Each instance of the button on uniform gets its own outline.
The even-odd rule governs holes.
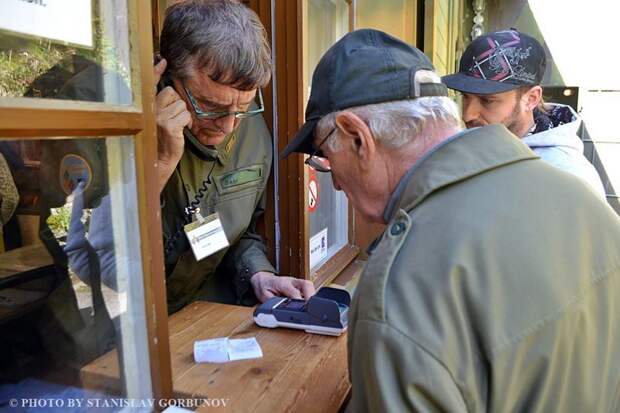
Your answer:
[[[401,234],[405,231],[406,227],[405,223],[399,221],[393,224],[392,225],[390,231],[391,235],[396,236],[400,235]]]

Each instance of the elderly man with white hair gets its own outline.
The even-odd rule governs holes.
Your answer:
[[[424,53],[376,30],[358,30],[347,35],[326,52],[316,68],[304,126],[284,152],[284,157],[295,151],[312,155],[305,162],[320,172],[331,172],[335,188],[344,190],[354,207],[369,220],[388,224],[385,231],[371,246],[369,260],[356,290],[349,317],[349,365],[353,389],[350,412],[456,411],[618,411],[620,402],[620,222],[613,210],[591,191],[583,181],[545,163],[502,125],[492,125],[463,131],[457,107],[449,98]]]

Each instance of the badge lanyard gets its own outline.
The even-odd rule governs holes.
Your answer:
[[[185,231],[184,232],[184,227],[192,222],[192,218],[202,199],[206,194],[211,183],[211,176],[214,169],[216,161],[213,161],[212,167],[210,169],[206,179],[200,185],[194,198],[184,210],[183,222],[177,226],[175,230],[169,238],[165,242],[164,252],[165,256],[172,252],[178,241]],[[182,184],[184,182],[179,169],[179,174]]]

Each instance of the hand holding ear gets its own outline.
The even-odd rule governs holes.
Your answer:
[[[184,147],[183,129],[187,126],[191,128],[192,124],[192,118],[191,114],[188,110],[186,104],[172,86],[166,85],[156,96],[155,103],[156,117],[158,136],[158,160],[160,191],[161,192],[180,160],[183,153]],[[167,63],[164,58],[154,66],[154,79],[158,84],[166,69]]]

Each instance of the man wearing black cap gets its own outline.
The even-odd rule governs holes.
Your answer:
[[[305,125],[284,151],[284,157],[295,151],[312,155],[305,162],[320,172],[331,172],[335,188],[344,190],[353,206],[368,219],[387,224],[384,234],[371,246],[369,260],[357,287],[349,316],[349,366],[353,390],[349,412],[452,411],[615,411],[619,410],[620,360],[620,222],[613,210],[576,179],[546,164],[501,124],[461,131],[459,114],[425,54],[375,29],[349,33],[327,51],[315,69]],[[571,208],[557,208],[559,199]]]
[[[583,144],[577,133],[583,121],[570,106],[542,102],[543,89],[540,85],[546,68],[546,58],[544,49],[537,40],[513,29],[490,33],[476,38],[466,49],[460,61],[459,73],[442,77],[443,82],[450,88],[462,92],[462,117],[468,128],[477,127],[495,123],[502,123],[544,160],[557,167],[583,179],[598,193],[604,197],[604,187],[595,169],[583,155]]]

